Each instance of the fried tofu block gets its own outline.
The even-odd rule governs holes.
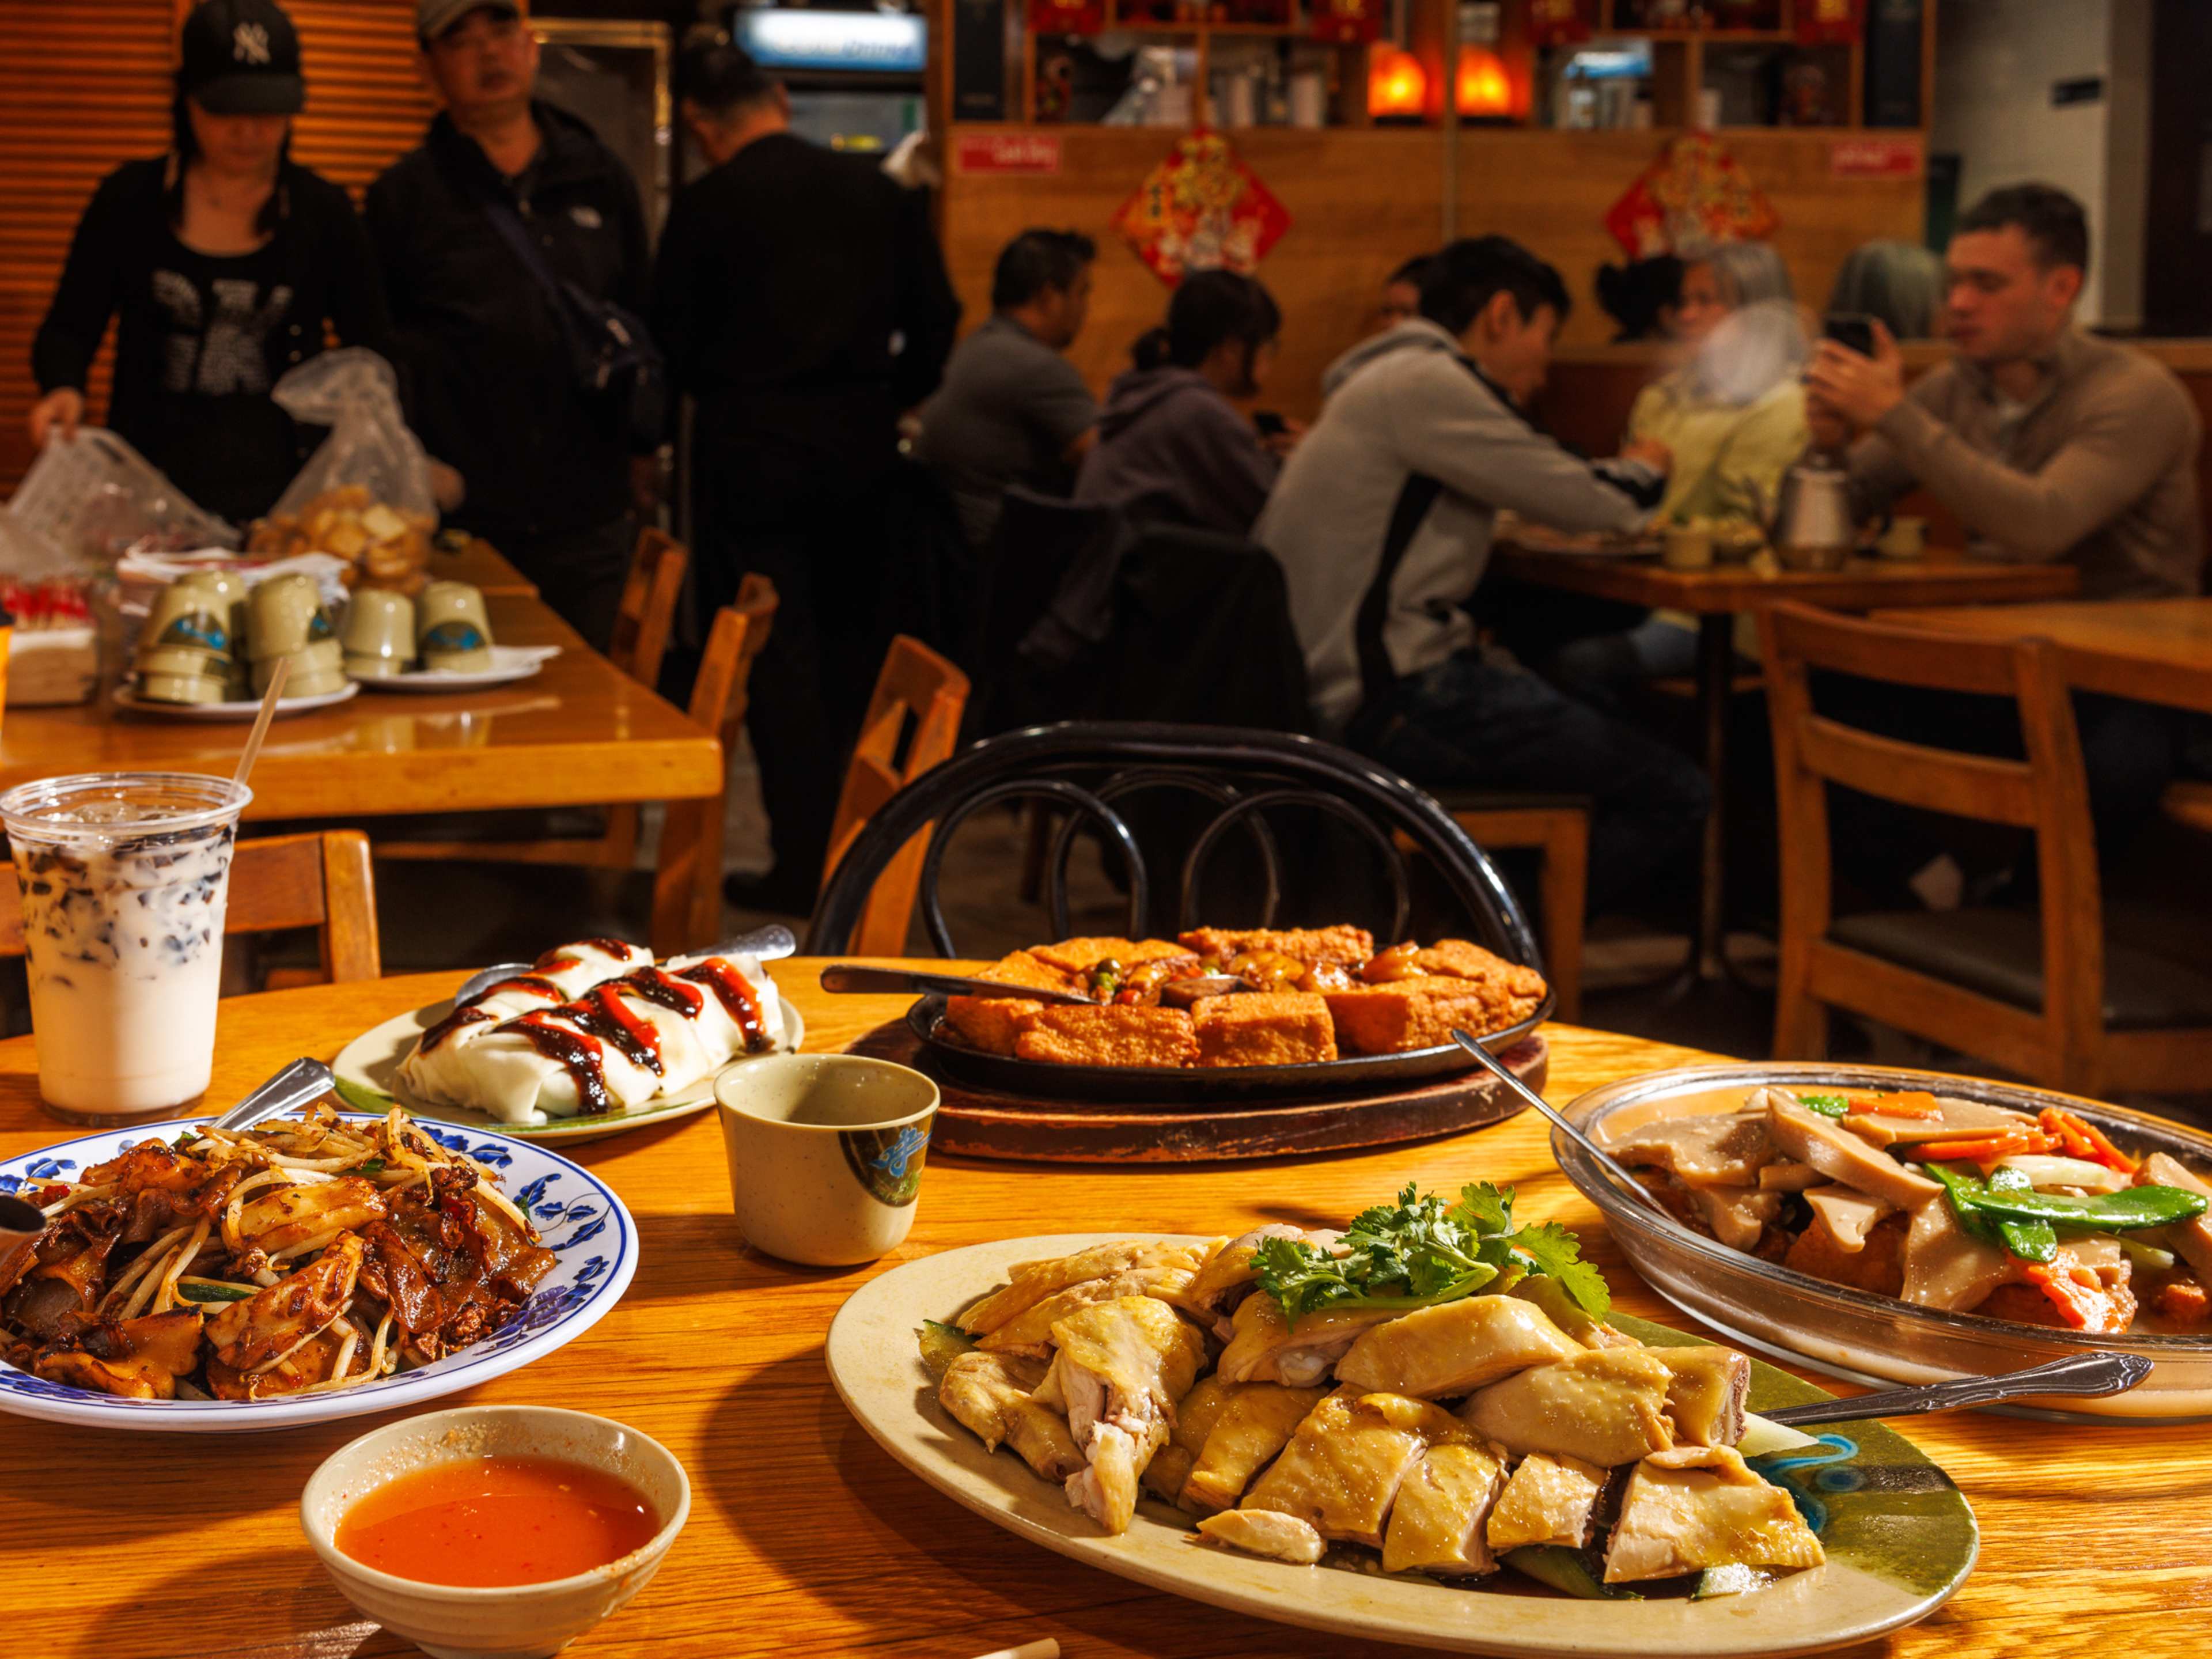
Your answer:
[[[1478,1036],[1510,1025],[1534,1011],[1541,998],[1516,994],[1498,984],[1438,976],[1426,977],[1322,992],[1342,1048],[1358,1054],[1376,1054],[1444,1046],[1450,1042],[1449,1030],[1457,1025]]]
[[[1206,1067],[1285,1065],[1336,1060],[1338,1050],[1328,1004],[1317,994],[1297,992],[1234,994],[1200,999],[1193,1006],[1198,1049],[1197,1065]]]
[[[1041,1007],[1016,1040],[1014,1053],[1021,1059],[1063,1065],[1181,1068],[1193,1064],[1198,1051],[1191,1016],[1183,1011],[1167,1007],[1047,1006]]]
[[[1098,963],[1110,959],[1119,962],[1126,970],[1148,962],[1183,957],[1192,954],[1187,949],[1168,941],[1152,939],[1137,941],[1118,937],[1081,937],[1034,947],[1027,953],[1049,967],[1072,975],[1082,975]]]
[[[1181,944],[1200,956],[1227,959],[1244,951],[1261,951],[1275,952],[1310,963],[1356,963],[1375,954],[1373,936],[1366,930],[1343,925],[1319,929],[1291,930],[1197,928],[1180,934]]]
[[[948,999],[944,1023],[964,1042],[994,1054],[1012,1055],[1018,1037],[1045,1005],[1035,1000],[957,996]],[[1052,990],[1075,989],[1072,978],[1026,951],[1017,951],[972,976],[979,979]]]
[[[1542,975],[1532,968],[1511,963],[1473,942],[1458,939],[1443,939],[1413,954],[1413,963],[1430,975],[1501,984],[1512,994],[1540,1000],[1547,989]]]

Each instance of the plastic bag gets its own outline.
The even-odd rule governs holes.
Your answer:
[[[17,528],[51,545],[74,569],[105,569],[127,547],[150,537],[176,547],[235,546],[240,539],[236,529],[193,504],[171,481],[117,434],[86,426],[71,439],[51,436],[7,506]]]
[[[25,580],[36,580],[72,571],[73,561],[50,540],[21,524],[10,508],[0,505],[0,576]]]
[[[427,516],[434,529],[436,511],[426,452],[404,422],[395,372],[381,356],[363,348],[346,348],[325,352],[284,374],[271,391],[273,399],[301,422],[333,428],[273,507],[270,518],[300,520],[326,494],[343,489],[401,514]]]

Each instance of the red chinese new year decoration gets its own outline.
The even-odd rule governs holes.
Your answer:
[[[1419,118],[1425,112],[1427,87],[1426,74],[1418,58],[1410,52],[1387,43],[1373,46],[1369,53],[1368,107],[1370,117],[1380,118]]]
[[[1310,0],[1311,34],[1315,40],[1333,44],[1358,44],[1374,41],[1380,34],[1382,0]]]
[[[1729,152],[1710,133],[1686,133],[1668,140],[1659,158],[1615,203],[1604,219],[1606,226],[1632,259],[1670,252],[1685,254],[1720,241],[1767,239],[1781,222],[1772,205]]]
[[[1794,14],[1794,32],[1796,41],[1805,45],[1850,44],[1860,39],[1864,21],[1865,0],[1796,0]]]
[[[1579,44],[1590,39],[1591,27],[1584,10],[1584,0],[1530,0],[1529,28],[1531,41],[1539,47]]]
[[[1485,46],[1469,46],[1462,49],[1456,80],[1455,94],[1458,111],[1462,117],[1491,119],[1511,115],[1515,101],[1511,80],[1504,62],[1495,52]]]
[[[1174,286],[1188,270],[1218,267],[1249,275],[1288,228],[1291,221],[1286,210],[1221,136],[1200,128],[1181,138],[1114,216],[1113,227],[1139,259],[1164,282]]]
[[[1031,31],[1041,35],[1089,35],[1102,33],[1105,26],[1105,0],[1030,0],[1029,15]]]

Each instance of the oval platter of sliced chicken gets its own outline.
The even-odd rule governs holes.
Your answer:
[[[1470,1185],[1457,1206],[1408,1190],[1337,1234],[1272,1226],[1243,1237],[1064,1234],[969,1247],[903,1264],[856,1291],[832,1324],[826,1354],[834,1384],[858,1421],[898,1462],[955,1501],[1028,1541],[1133,1581],[1243,1613],[1352,1637],[1451,1651],[1520,1656],[1763,1656],[1808,1652],[1869,1638],[1923,1618],[1954,1593],[1974,1564],[1978,1534],[1970,1508],[1947,1476],[1900,1436],[1877,1424],[1844,1424],[1814,1438],[1765,1421],[1757,1411],[1823,1397],[1808,1384],[1731,1350],[1609,1311],[1602,1280],[1558,1226],[1514,1227],[1510,1192]],[[1382,1282],[1406,1258],[1388,1243],[1395,1216],[1403,1240],[1442,1241],[1416,1287]]]

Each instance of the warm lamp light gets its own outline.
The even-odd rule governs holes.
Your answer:
[[[1426,100],[1426,76],[1419,60],[1407,51],[1380,42],[1370,49],[1368,100],[1370,117],[1419,118],[1424,114]]]
[[[1459,112],[1462,117],[1494,118],[1511,115],[1514,93],[1505,65],[1495,52],[1478,45],[1462,48],[1457,70],[1455,96]]]

